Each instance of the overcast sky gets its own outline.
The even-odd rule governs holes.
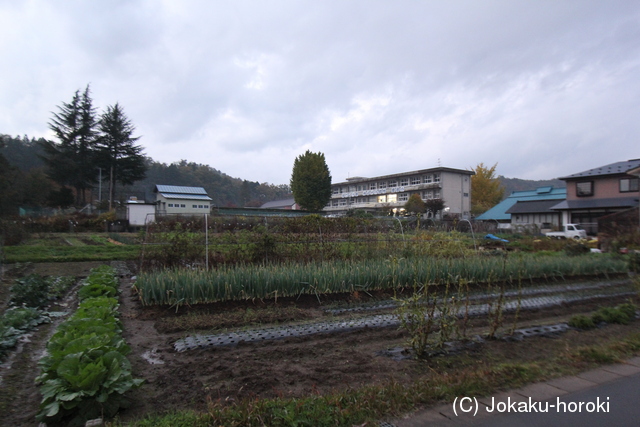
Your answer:
[[[90,84],[94,105],[102,110],[118,101],[135,126],[146,155],[166,164],[183,159],[212,166],[234,177],[276,184],[289,184],[294,159],[306,151],[323,152],[335,183],[354,176],[374,176],[440,166],[465,169],[498,163],[497,174],[527,179],[549,179],[640,156],[640,2],[607,0],[455,1],[362,0],[266,1],[164,0],[34,1],[0,0],[0,134],[52,137],[47,125],[57,107]]]

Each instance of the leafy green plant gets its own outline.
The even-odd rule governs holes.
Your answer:
[[[41,312],[34,308],[11,308],[5,311],[5,312],[0,320],[0,325],[17,329],[27,329],[31,326],[35,326],[41,322],[39,320],[42,316]]]
[[[630,303],[625,303],[614,307],[604,307],[599,309],[590,317],[583,315],[577,315],[572,317],[568,322],[569,326],[575,327],[581,329],[591,329],[601,323],[605,323],[628,324],[633,321],[636,315],[637,305]]]
[[[625,304],[614,307],[604,307],[600,309],[593,315],[592,319],[596,324],[601,322],[621,324],[629,324],[635,317],[636,307],[632,304]]]
[[[41,384],[42,401],[37,419],[51,423],[64,422],[70,425],[81,425],[88,419],[104,416],[110,417],[127,404],[123,394],[129,390],[140,385],[142,380],[133,378],[130,365],[126,357],[130,350],[121,336],[122,327],[117,315],[117,301],[114,297],[117,284],[113,269],[106,267],[101,267],[92,271],[87,280],[87,284],[81,290],[85,290],[83,301],[74,315],[60,326],[47,345],[47,355],[40,360],[39,364],[41,372],[37,379]]]
[[[17,279],[11,289],[11,297],[10,304],[17,306],[22,306],[38,308],[47,305],[49,301],[49,283],[44,277],[36,274],[33,274],[20,279]]]
[[[29,330],[42,323],[49,322],[49,317],[43,316],[41,312],[34,308],[24,307],[14,307],[7,309],[0,319],[0,361],[4,358],[8,351],[15,346],[19,337]]]
[[[49,292],[48,296],[50,300],[55,300],[63,297],[69,289],[73,286],[75,282],[75,278],[71,276],[62,276],[58,277],[48,277],[49,287]]]
[[[35,274],[32,274],[16,280],[14,284],[11,288],[11,297],[10,304],[16,306],[22,306],[38,308],[46,306],[52,300],[60,298],[65,294],[75,281],[73,277],[68,276],[56,277],[47,277]]]
[[[116,289],[108,285],[97,283],[93,283],[91,284],[87,284],[79,289],[78,296],[81,301],[90,298],[94,298],[100,296],[108,296],[112,297],[116,295]]]

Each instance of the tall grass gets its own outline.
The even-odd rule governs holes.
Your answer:
[[[242,300],[258,298],[289,297],[305,294],[322,294],[410,287],[416,283],[455,284],[462,279],[472,283],[478,283],[503,281],[516,283],[521,280],[550,280],[574,276],[615,274],[627,271],[626,262],[604,255],[577,257],[553,256],[538,256],[525,254],[512,257],[477,257],[442,259],[428,258],[345,261],[321,262],[305,264],[291,263],[229,267],[224,266],[212,271],[181,269],[175,269],[158,272],[144,272],[139,275],[135,286],[144,305],[173,305],[206,303],[230,300]]]

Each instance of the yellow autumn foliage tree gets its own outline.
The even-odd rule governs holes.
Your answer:
[[[495,175],[495,171],[497,167],[497,163],[490,167],[486,167],[483,163],[479,163],[474,170],[476,174],[471,177],[471,213],[475,216],[482,214],[497,204],[502,200],[505,190]]]

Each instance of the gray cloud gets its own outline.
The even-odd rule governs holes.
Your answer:
[[[498,174],[535,179],[554,178],[618,160],[637,157],[640,50],[640,6],[635,2],[525,1],[369,1],[333,2],[303,1],[145,1],[57,2],[42,0],[16,2],[0,1],[0,53],[5,60],[0,81],[0,132],[45,137],[52,110],[90,82],[96,104],[102,108],[119,101],[136,126],[147,154],[164,163],[184,159],[205,163],[234,176],[261,182],[288,183],[294,158],[308,149],[324,152],[334,180],[341,181],[349,175],[376,175],[441,165],[462,168],[498,163]]]

